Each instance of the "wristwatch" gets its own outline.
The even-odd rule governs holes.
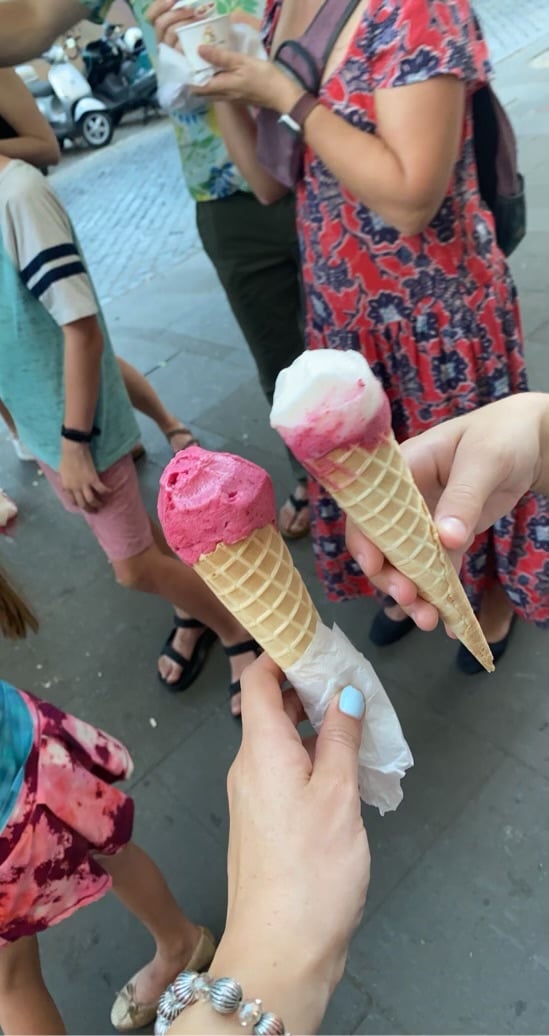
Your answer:
[[[321,103],[319,97],[309,92],[304,92],[293,107],[289,113],[281,115],[278,121],[285,126],[292,133],[296,136],[301,136],[303,133],[305,121],[314,108],[315,108]]]

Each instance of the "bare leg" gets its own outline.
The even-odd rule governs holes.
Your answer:
[[[175,429],[183,427],[181,421],[167,410],[156,392],[146,377],[121,357],[117,357],[117,361],[122,374],[129,397],[133,407],[155,422],[163,434],[167,435]],[[181,434],[171,436],[170,443],[175,451],[185,448],[193,434],[187,430],[183,430]]]
[[[279,527],[282,533],[290,537],[297,538],[309,531],[310,527],[310,513],[308,505],[298,510],[289,497],[279,512]],[[293,492],[293,495],[297,501],[308,501],[308,489],[306,480],[300,480]]]
[[[0,416],[4,421],[13,437],[17,437],[17,430],[14,422],[10,412],[2,401],[0,399]]]
[[[134,843],[130,843],[125,849],[115,856],[101,858],[100,863],[111,876],[115,893],[128,910],[142,922],[151,934],[156,944],[156,951],[152,960],[138,972],[132,981],[135,988],[136,999],[141,1003],[154,1003],[191,957],[200,938],[200,929],[187,918],[180,909],[159,869],[150,857]]]
[[[0,1025],[6,1036],[60,1036],[66,1032],[62,1019],[45,985],[41,969],[37,936],[20,938],[17,942],[0,947]]]
[[[248,633],[216,598],[205,584],[191,568],[182,564],[171,552],[160,529],[151,522],[155,543],[144,552],[124,561],[112,562],[117,580],[126,587],[156,594],[170,602],[181,616],[192,616],[215,631],[224,645],[229,646],[241,643],[248,638]],[[201,634],[200,630],[178,630],[173,646],[185,657],[189,657],[197,638]],[[174,682],[180,674],[179,666],[165,656],[160,656],[159,671],[168,682]],[[236,681],[255,657],[251,652],[231,659],[231,678]]]
[[[479,611],[479,621],[488,642],[494,644],[504,639],[509,631],[513,615],[513,608],[504,590],[499,582],[494,582],[490,588],[484,592]]]

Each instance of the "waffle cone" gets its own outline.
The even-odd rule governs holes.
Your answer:
[[[391,563],[415,583],[422,597],[436,606],[445,624],[488,671],[494,670],[492,654],[450,559],[440,541],[436,527],[423,498],[414,481],[399,446],[392,433],[376,450],[369,451],[362,447],[334,450],[320,461],[307,462],[308,468],[333,496],[343,510],[372,542],[379,548]]]
[[[233,545],[220,544],[215,551],[201,557],[194,568],[216,596],[284,671],[299,660],[312,641],[320,618],[287,548],[279,533],[271,524]]]

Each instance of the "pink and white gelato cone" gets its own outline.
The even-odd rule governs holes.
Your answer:
[[[269,477],[263,469],[237,456],[190,447],[176,455],[163,473],[160,484],[159,516],[167,541],[176,554],[199,574],[218,598],[284,671],[300,658],[313,639],[320,618],[300,575],[276,526],[274,491]]]
[[[385,392],[361,354],[353,351],[320,350],[303,353],[277,380],[270,422],[304,466],[330,493],[342,509],[395,566],[415,583],[422,597],[436,606],[445,624],[489,672],[494,670],[492,654],[451,561],[440,541],[436,527],[391,429],[390,407]]]
[[[324,626],[286,546],[276,528],[274,491],[266,471],[239,457],[191,447],[173,457],[161,477],[158,512],[167,541],[182,561],[194,568],[218,598],[280,666],[297,691],[314,728],[318,729],[331,699],[349,682],[363,692],[366,702],[366,719],[359,759],[359,786],[363,799],[383,811],[395,809],[402,798],[400,780],[413,761],[392,705],[371,666],[353,647],[340,631]]]

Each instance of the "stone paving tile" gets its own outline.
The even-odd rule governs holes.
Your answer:
[[[512,761],[505,761],[447,834],[439,839],[389,900],[364,925],[355,940],[349,968],[352,975],[363,979],[371,995],[394,1007],[410,1033],[505,1033],[520,1034],[545,1032],[549,1015],[547,940],[549,905],[548,832],[544,821],[549,792],[549,782]]]
[[[183,182],[174,135],[168,120],[151,124],[135,135],[110,145],[107,151],[83,155],[78,162],[52,172],[52,183],[69,211],[90,266],[99,297],[105,302],[170,269],[198,246],[194,217],[194,206]]]
[[[522,0],[518,3],[514,0],[476,0],[474,5],[481,22],[489,43],[493,61],[500,61],[530,43],[537,41],[542,34],[549,32],[549,9],[546,4],[540,3],[536,0]]]

